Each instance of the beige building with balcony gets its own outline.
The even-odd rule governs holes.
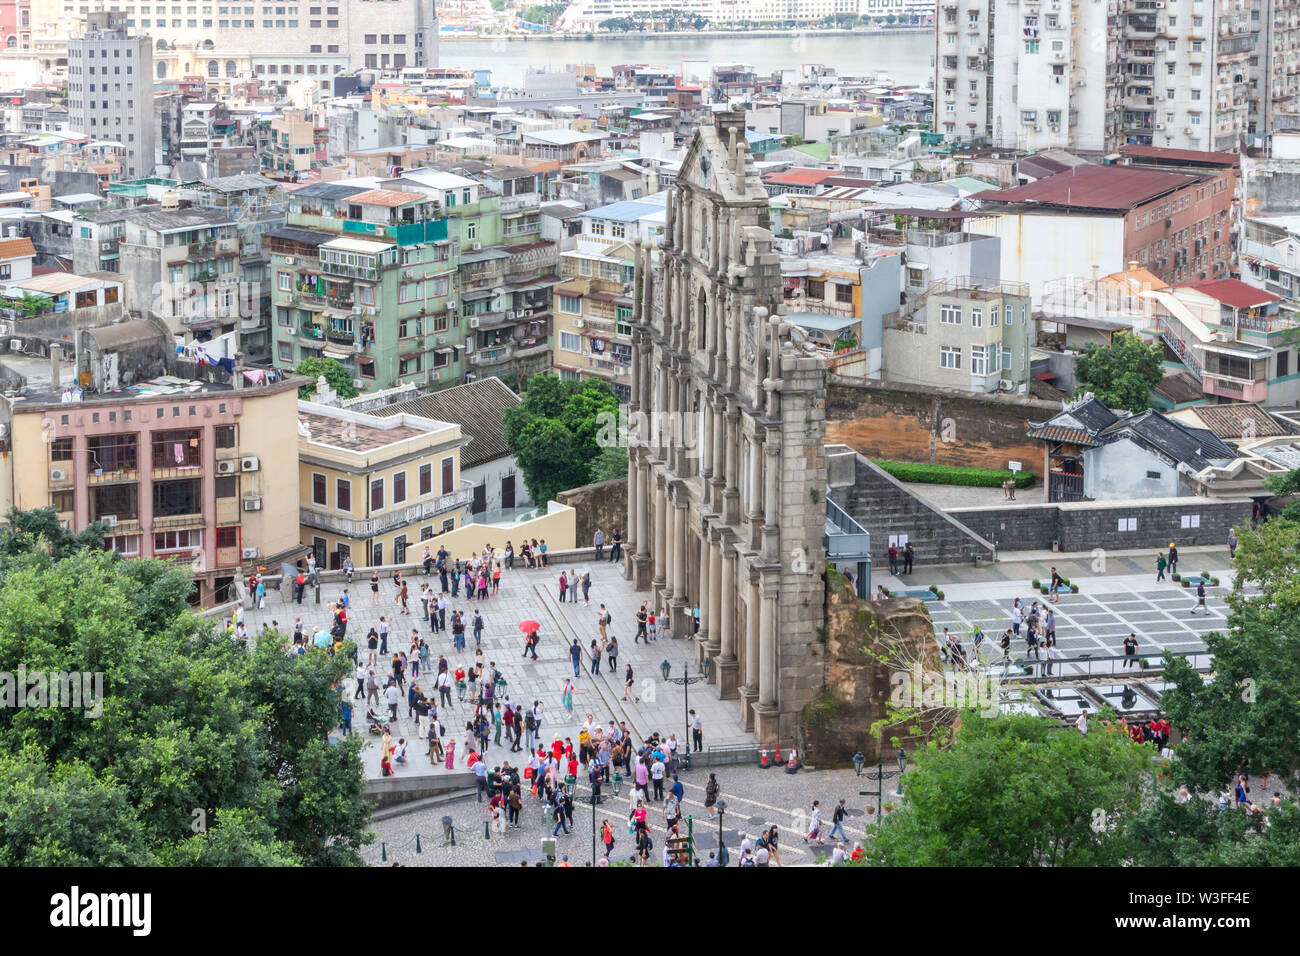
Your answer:
[[[305,380],[293,376],[268,384],[240,387],[166,377],[137,383],[130,392],[88,393],[71,402],[58,387],[0,399],[0,416],[7,422],[6,454],[0,457],[0,510],[55,507],[61,521],[77,533],[96,520],[110,526],[106,544],[126,557],[151,557],[176,561],[193,568],[197,601],[205,605],[227,601],[233,580],[254,565],[272,565],[299,552],[296,512],[299,497],[293,469],[296,390]]]
[[[1011,391],[1024,394],[1028,389],[1034,332],[1028,284],[961,275],[932,284],[919,300],[909,298],[908,307],[884,316],[882,378],[891,381],[975,392]]]
[[[617,244],[600,251],[573,251],[562,254],[562,270],[565,280],[554,288],[555,349],[554,366],[561,378],[578,379],[597,377],[608,381],[621,402],[629,402],[631,395],[632,313],[634,304],[629,290],[634,271],[634,250],[626,244]]]
[[[298,451],[301,494],[301,542],[315,551],[320,567],[337,568],[350,555],[356,568],[397,564],[419,559],[423,542],[463,526],[474,494],[472,483],[462,478],[460,456],[466,440],[460,426],[404,412],[381,416],[310,402],[298,403]]]

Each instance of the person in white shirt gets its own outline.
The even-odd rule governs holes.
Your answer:
[[[843,863],[847,861],[847,855],[842,843],[836,846],[832,852],[831,858],[828,865],[833,866]]]
[[[1076,728],[1083,734],[1088,734],[1087,710],[1080,713],[1080,714],[1075,723]]]
[[[386,703],[389,708],[391,718],[395,723],[398,718],[397,710],[401,699],[401,693],[395,683],[390,683],[384,693]]]

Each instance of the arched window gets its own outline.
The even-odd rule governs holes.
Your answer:
[[[231,60],[227,60],[225,64],[225,72],[227,77],[235,77],[237,74],[237,65],[235,61]]]
[[[202,48],[205,50],[210,50],[214,49],[214,42],[210,39],[204,39]]]
[[[160,61],[157,63],[156,70],[157,78],[162,79],[166,78],[167,68],[166,61]]]
[[[207,66],[207,74],[209,78],[219,78],[219,65],[217,60],[209,60]]]
[[[156,44],[156,50],[162,51],[167,49],[167,43],[165,39],[159,39]]]
[[[7,38],[6,43],[6,47],[10,49],[16,48],[17,44],[17,38],[11,35]]]

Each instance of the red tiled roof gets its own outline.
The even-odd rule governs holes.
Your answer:
[[[0,260],[7,260],[22,257],[35,257],[36,251],[32,239],[25,237],[0,240]]]
[[[1205,294],[1230,307],[1240,309],[1248,309],[1279,301],[1280,297],[1236,279],[1225,278],[1204,280],[1187,283],[1185,287],[1189,287]]]
[[[832,170],[795,167],[781,172],[769,174],[763,178],[765,182],[777,185],[816,185],[831,177],[838,175],[840,171]]]
[[[972,195],[972,199],[993,203],[1021,204],[1093,209],[1124,212],[1197,181],[1198,177],[1187,174],[1115,165],[1083,165],[1022,186],[999,190],[988,190]]]

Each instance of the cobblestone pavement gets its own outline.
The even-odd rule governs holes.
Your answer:
[[[618,566],[607,561],[576,564],[591,571],[590,604],[557,601],[560,568],[503,570],[500,592],[484,602],[453,598],[448,609],[448,625],[453,609],[465,612],[467,650],[454,653],[450,630],[434,633],[422,618],[418,587],[427,580],[437,588],[438,577],[408,576],[410,615],[401,615],[389,580],[382,580],[377,602],[372,602],[368,573],[359,570],[350,588],[349,637],[358,640],[360,659],[366,661],[365,636],[382,614],[392,622],[387,656],[381,656],[376,674],[386,673],[394,651],[408,650],[413,627],[429,642],[432,662],[440,652],[448,658],[452,669],[473,664],[475,644],[468,626],[477,607],[486,621],[482,642],[485,661],[495,661],[507,680],[506,695],[528,706],[541,699],[545,715],[541,734],[548,743],[555,733],[577,739],[578,727],[590,712],[605,726],[610,719],[625,720],[638,736],[673,733],[686,744],[686,698],[701,719],[706,747],[753,742],[741,724],[739,702],[720,700],[713,686],[700,682],[686,689],[662,681],[661,662],[669,661],[672,677],[680,676],[693,658],[691,642],[661,638],[652,644],[634,643],[637,611],[649,593],[635,591]],[[344,591],[343,583],[322,583],[320,605],[309,588],[303,604],[285,603],[278,592],[269,592],[264,610],[250,610],[246,617],[250,634],[259,634],[263,623],[277,622],[282,632],[289,635],[298,616],[309,632],[331,623],[328,605]],[[598,635],[597,617],[603,601],[614,619],[608,631],[619,640],[618,670],[612,673],[603,657],[600,676],[593,678],[585,651]],[[439,714],[450,736],[457,740],[457,771],[464,771],[464,726],[474,707],[456,700],[451,708]],[[530,619],[540,622],[539,662],[525,660],[519,622]],[[412,746],[412,764],[397,773],[443,773],[423,759],[424,746]],[[403,701],[393,734],[411,740],[418,730]],[[372,738],[362,753],[369,777],[379,777],[377,738]],[[566,649],[576,638],[584,649],[583,663],[576,678]],[[573,714],[566,714],[561,702],[565,678],[575,680]],[[634,671],[633,694],[623,703],[625,665],[631,664]],[[364,706],[354,712],[354,726],[364,730]],[[413,679],[432,697],[432,683],[422,675]]]
[[[748,764],[715,769],[727,808],[722,820],[723,836],[735,867],[742,833],[753,839],[761,827],[780,826],[782,865],[811,865],[828,856],[835,845],[829,838],[831,814],[839,798],[846,798],[848,808],[846,851],[850,851],[876,820],[875,782],[857,777],[852,770],[802,771],[791,776],[778,767],[763,769]],[[522,828],[483,838],[488,805],[471,798],[373,823],[377,841],[362,852],[370,865],[439,866],[515,866],[542,860],[541,841],[554,830],[554,821],[544,820],[538,799],[526,795],[521,815]],[[694,769],[679,774],[685,788],[683,834],[687,828],[686,816],[692,816],[698,854],[704,858],[717,849],[719,821],[702,806],[708,770]],[[592,864],[592,811],[589,788],[580,783],[575,805],[572,833],[557,836],[557,854],[567,854],[575,867]],[[605,854],[597,834],[605,818],[613,825],[616,843],[610,860],[628,860],[635,848],[626,828],[631,807],[627,786],[617,798],[607,785],[596,811],[597,855]],[[803,842],[812,800],[821,800],[824,847],[809,846]],[[659,865],[666,831],[658,803],[649,810],[655,864]],[[457,846],[445,847],[441,819],[445,814],[453,817]],[[886,779],[884,805],[896,806],[896,778]],[[422,853],[415,853],[415,834],[419,833]],[[858,795],[863,790],[873,791],[871,796]]]

